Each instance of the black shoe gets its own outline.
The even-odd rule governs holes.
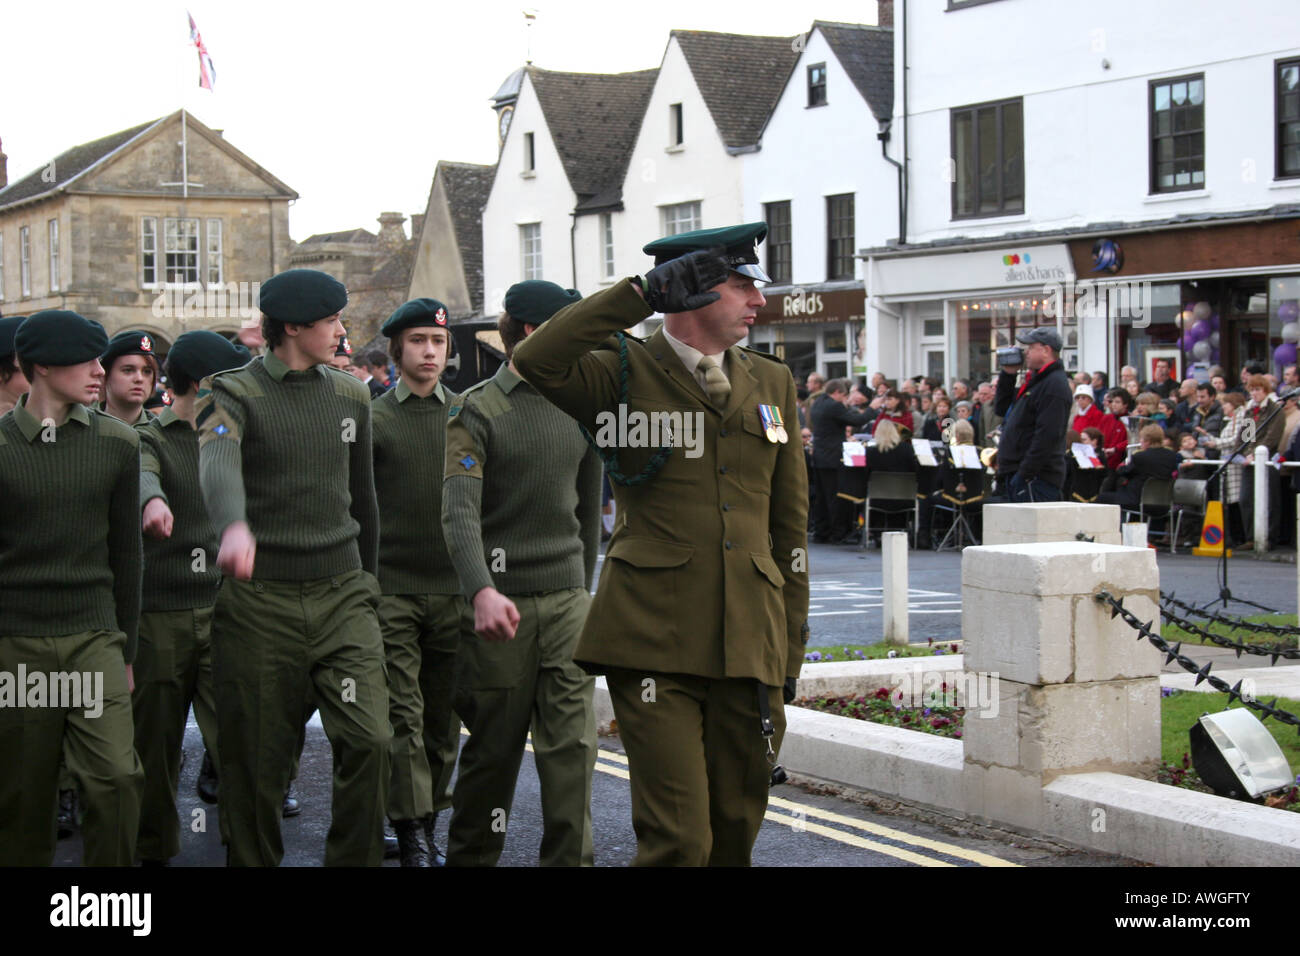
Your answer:
[[[429,849],[425,844],[425,836],[420,821],[412,820],[398,820],[392,822],[399,848],[400,866],[405,867],[429,868]]]
[[[397,859],[400,855],[400,848],[397,838],[393,834],[391,825],[386,824],[384,830],[384,859]]]
[[[58,799],[59,805],[57,820],[57,839],[64,839],[70,837],[75,831],[77,827],[77,795],[75,790],[59,791]]]
[[[218,801],[218,791],[219,779],[209,753],[205,750],[202,762],[196,783],[196,792],[201,801],[210,805],[215,805]]]
[[[446,867],[446,856],[437,845],[434,837],[437,814],[436,813],[424,820],[424,827],[429,856],[429,866],[434,867]]]
[[[287,818],[296,816],[301,813],[301,806],[299,801],[293,793],[293,785],[292,781],[286,791],[282,807],[282,817]]]

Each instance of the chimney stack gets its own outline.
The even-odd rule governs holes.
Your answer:
[[[399,212],[383,212],[378,218],[380,229],[378,236],[380,244],[390,252],[399,249],[406,243],[406,235],[403,227],[406,217]]]
[[[877,25],[883,27],[894,27],[893,4],[893,0],[877,0],[878,8]]]
[[[4,188],[8,185],[7,174],[7,157],[2,148],[2,143],[0,143],[0,189]]]
[[[418,239],[422,232],[425,217],[424,213],[411,214],[411,239]]]

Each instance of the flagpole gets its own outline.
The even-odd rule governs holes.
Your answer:
[[[182,151],[182,196],[183,200],[188,200],[188,169],[186,108],[182,106],[181,116],[182,134],[182,139],[181,143]]]

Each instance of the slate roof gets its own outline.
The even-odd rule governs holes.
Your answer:
[[[727,147],[737,149],[755,146],[799,56],[795,37],[755,36],[674,29],[671,33],[687,61],[697,86],[709,109],[716,127]]]
[[[812,28],[820,30],[838,59],[878,120],[887,120],[892,117],[894,86],[893,61],[894,40],[892,28],[865,25],[815,21]]]
[[[321,244],[333,242],[354,243],[362,242],[367,243],[377,242],[377,236],[362,228],[312,235],[298,245]]]
[[[163,117],[66,150],[53,159],[54,182],[48,182],[42,179],[42,175],[51,165],[47,164],[10,184],[0,192],[0,208],[39,196],[45,193],[57,191],[73,179],[104,159],[120,147],[168,117]]]
[[[654,69],[618,74],[592,74],[557,72],[528,67],[528,75],[543,111],[551,137],[560,156],[580,211],[616,205],[620,201],[622,184],[633,147],[658,70]]]
[[[440,161],[434,175],[442,177],[457,244],[459,248],[473,315],[481,314],[484,304],[482,222],[482,214],[490,192],[496,169],[495,165],[485,165]]]

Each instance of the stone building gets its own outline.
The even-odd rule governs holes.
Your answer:
[[[47,308],[69,308],[102,323],[110,335],[124,328],[141,328],[155,337],[161,354],[181,332],[198,327],[233,333],[252,311],[257,283],[286,267],[289,252],[288,207],[297,193],[190,114],[178,112],[64,151],[42,167],[7,184],[0,157],[0,308],[5,314],[28,314]]]

